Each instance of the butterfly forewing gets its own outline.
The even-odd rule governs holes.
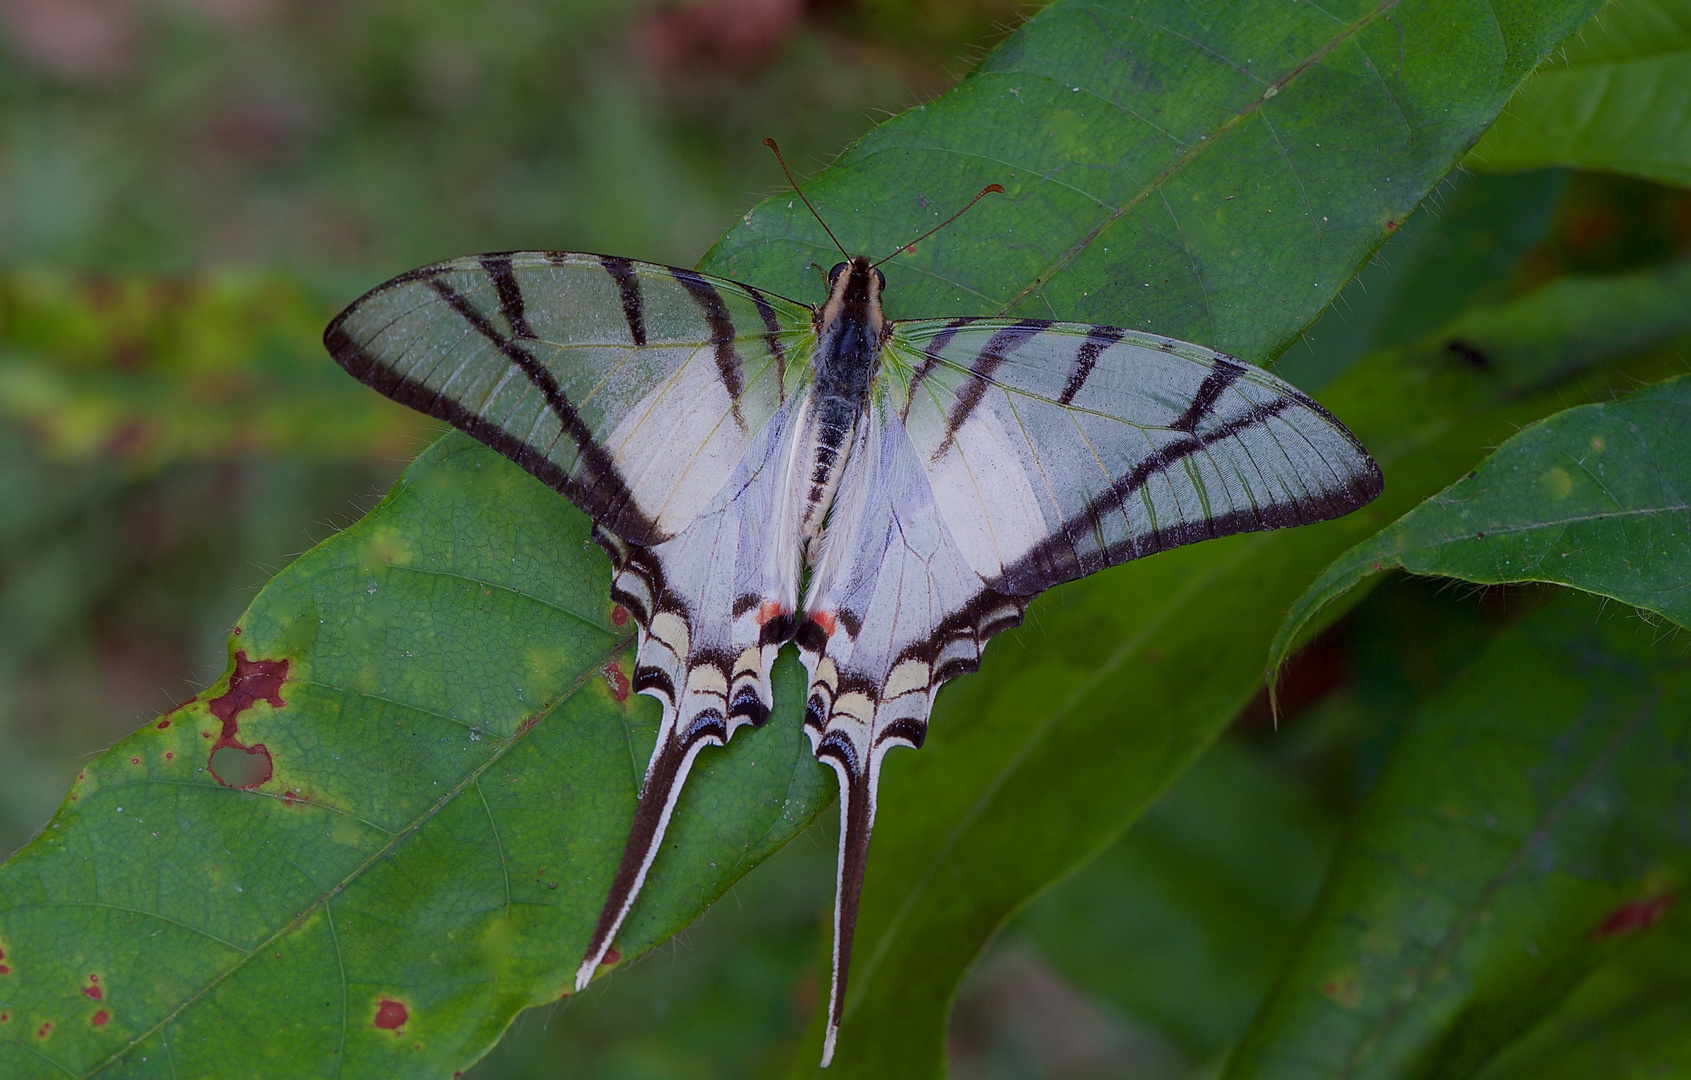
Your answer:
[[[592,255],[525,252],[454,260],[413,271],[371,291],[331,324],[325,342],[342,367],[387,395],[454,424],[487,442],[571,498],[599,523],[631,543],[657,543],[680,532],[713,497],[782,402],[803,389],[812,328],[810,308],[740,285],[679,269]]]
[[[894,372],[909,372],[890,394],[904,413],[910,439],[931,481],[948,527],[983,578],[1005,592],[1025,597],[1096,570],[1178,545],[1239,532],[1304,524],[1339,516],[1371,500],[1382,487],[1378,468],[1354,437],[1318,403],[1264,370],[1190,344],[1108,327],[1002,320],[895,323],[893,347],[902,358]]]

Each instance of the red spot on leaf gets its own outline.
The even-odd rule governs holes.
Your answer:
[[[222,724],[221,732],[212,749],[207,765],[214,777],[225,786],[246,789],[256,788],[269,780],[273,772],[270,754],[264,744],[247,745],[238,739],[238,717],[258,701],[264,701],[277,709],[287,705],[279,693],[289,671],[289,660],[249,660],[244,651],[236,651],[235,668],[224,693],[208,702],[207,708]],[[233,753],[219,753],[226,750],[236,751],[245,758]]]
[[[166,751],[164,755],[166,761],[173,760],[174,756],[174,751]]]
[[[1657,922],[1673,903],[1674,897],[1670,892],[1655,897],[1628,902],[1619,906],[1590,932],[1590,937],[1595,939],[1644,930]]]
[[[137,756],[133,756],[130,760],[131,765],[139,765],[141,762],[141,758]]]
[[[629,621],[630,613],[627,608],[620,604],[613,605],[611,616],[611,620],[615,626],[620,627],[624,625]]]
[[[107,1011],[103,1009],[95,1012],[91,1018],[91,1023],[97,1027],[102,1027],[106,1025],[110,1019]]]
[[[1399,224],[1396,219],[1387,219],[1385,223],[1385,228],[1387,232],[1395,231]]]
[[[396,1030],[400,1028],[407,1022],[409,1014],[408,1009],[402,1002],[384,998],[379,1003],[373,1022],[375,1027],[385,1030]]]
[[[613,947],[606,950],[601,962],[601,966],[613,965],[619,962],[621,958],[620,951]]]
[[[36,1030],[35,1034],[38,1039],[46,1039],[51,1033],[53,1026],[52,1021],[44,1021]]]
[[[85,996],[93,1000],[101,1000],[103,997],[103,991],[98,985],[92,985],[82,989]]]
[[[11,1019],[9,1012],[0,1011],[0,1023],[8,1023]]]
[[[618,663],[614,661],[605,665],[604,671],[611,688],[615,700],[619,703],[625,702],[629,695],[631,688],[630,680],[622,671]]]
[[[9,975],[12,970],[9,965],[0,962],[0,976]]]
[[[295,793],[291,791],[284,791],[282,800],[285,806],[292,806],[295,801]]]
[[[157,729],[162,730],[169,728],[171,725],[171,721],[167,719],[160,719],[155,726]]]

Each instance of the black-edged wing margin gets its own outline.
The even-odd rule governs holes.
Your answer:
[[[491,446],[566,496],[604,528],[628,543],[653,545],[677,534],[716,495],[762,426],[806,383],[814,338],[809,306],[688,270],[584,253],[515,252],[451,260],[409,272],[374,289],[341,312],[324,333],[327,350],[348,372],[389,397],[450,423]]]

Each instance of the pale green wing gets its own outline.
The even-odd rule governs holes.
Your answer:
[[[681,532],[720,490],[760,430],[807,381],[814,340],[811,308],[740,284],[675,268],[586,254],[521,252],[458,259],[414,270],[370,291],[332,322],[324,337],[330,353],[351,374],[388,396],[459,427],[498,450],[575,502],[600,525],[629,544],[655,545]]]
[[[1118,328],[1036,320],[956,320],[896,323],[885,367],[887,402],[900,413],[950,532],[976,572],[1000,592],[1025,597],[1115,564],[1180,545],[1235,533],[1307,524],[1343,515],[1371,500],[1383,486],[1379,469],[1362,445],[1321,405],[1269,372],[1200,346]]]

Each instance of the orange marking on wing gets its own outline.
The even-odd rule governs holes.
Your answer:
[[[816,623],[830,636],[834,634],[837,623],[836,617],[832,613],[826,612],[817,612],[812,614],[811,619]]]
[[[764,601],[760,606],[755,618],[758,625],[763,626],[771,620],[784,614],[780,604],[775,601]]]

